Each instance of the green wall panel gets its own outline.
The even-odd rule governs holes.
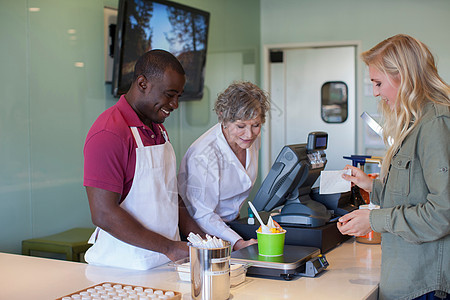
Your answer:
[[[29,129],[30,123],[28,68],[27,29],[27,4],[25,0],[11,1],[1,0],[0,5],[0,85],[1,89],[0,98],[0,229],[0,251],[17,251],[17,241],[27,237],[31,234],[31,209],[30,156],[30,133]]]
[[[82,184],[83,170],[83,146],[87,132],[98,115],[118,101],[111,94],[111,85],[104,82],[104,37],[103,6],[118,7],[118,0],[0,0],[0,64],[0,86],[2,90],[0,98],[0,228],[0,251],[20,253],[23,239],[51,234],[78,226],[92,226],[87,198]],[[243,1],[195,0],[178,2],[209,11],[211,15],[211,23],[204,99],[197,101],[180,103],[179,110],[172,114],[166,124],[177,155],[178,163],[191,143],[218,120],[212,110],[216,95],[232,81],[247,77],[258,78],[256,71],[259,66],[254,66],[252,76],[246,76],[241,53],[250,51],[257,56],[259,51],[259,0]],[[228,61],[228,67],[235,66],[237,71],[224,70],[224,60]],[[245,14],[242,8],[257,8]]]

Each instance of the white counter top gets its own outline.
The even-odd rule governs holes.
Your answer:
[[[176,291],[183,293],[183,299],[190,299],[190,283],[179,281],[178,276],[173,267],[165,265],[148,271],[138,271],[114,268],[100,267],[79,263],[10,254],[0,253],[0,299],[19,300],[31,299],[36,300],[44,300],[55,299],[103,282],[115,282],[123,284],[136,285]],[[315,278],[297,277],[290,281],[286,281],[282,279],[272,279],[248,277],[244,283],[231,289],[230,299],[236,300],[243,299],[372,299],[377,297],[381,260],[381,245],[369,245],[357,243],[353,238],[325,254],[330,265],[327,270]]]

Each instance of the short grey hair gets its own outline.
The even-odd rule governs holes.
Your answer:
[[[270,108],[270,104],[267,93],[254,84],[248,81],[235,81],[226,90],[219,94],[214,106],[214,110],[218,117],[219,122],[223,124],[230,122],[234,122],[238,120],[251,120],[259,116],[261,119],[261,123],[265,123],[266,114]]]

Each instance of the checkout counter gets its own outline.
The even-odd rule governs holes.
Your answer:
[[[17,300],[44,300],[55,299],[103,282],[109,282],[177,291],[182,294],[182,299],[191,299],[190,282],[180,281],[174,267],[165,265],[146,271],[140,271],[106,267],[100,267],[81,263],[19,255],[0,253],[0,299]],[[236,300],[259,299],[346,299],[377,299],[380,274],[381,258],[381,245],[374,245],[357,243],[353,237],[327,253],[328,268],[317,276],[312,278],[298,276],[289,281],[282,279],[253,277],[247,276],[245,282],[230,289],[230,299]]]

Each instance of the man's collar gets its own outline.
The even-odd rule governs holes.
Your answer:
[[[143,127],[144,123],[140,120],[137,114],[131,106],[127,101],[125,97],[125,95],[122,95],[117,103],[118,110],[119,109],[127,123],[131,127]]]

